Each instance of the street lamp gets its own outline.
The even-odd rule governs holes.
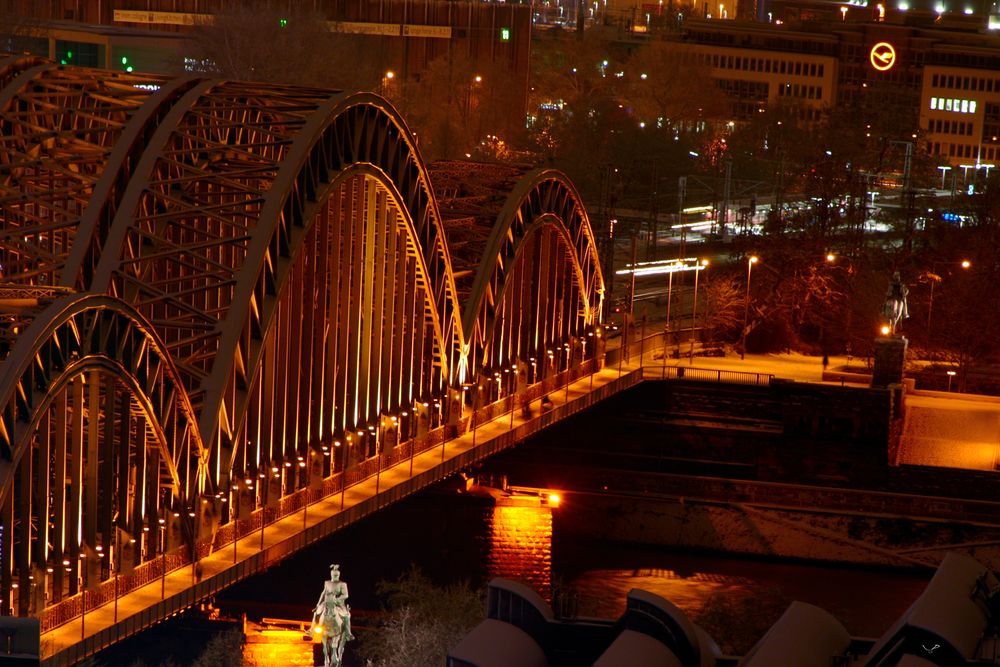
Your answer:
[[[945,180],[947,172],[953,168],[950,166],[938,166],[937,169],[941,171],[941,190],[945,190]]]
[[[929,342],[931,335],[931,326],[935,284],[943,279],[935,271],[938,265],[956,264],[964,270],[968,270],[971,266],[971,261],[964,258],[963,260],[950,262],[948,261],[936,261],[932,262],[932,270],[924,275],[930,283],[930,289],[928,301],[927,326],[927,336]]]
[[[947,391],[951,393],[952,385],[952,381],[957,371],[951,370],[945,372],[948,377],[948,382]]]
[[[854,266],[851,260],[842,257],[833,252],[828,252],[825,258],[827,263],[833,266],[839,264],[843,258],[844,263],[841,267],[845,273],[845,281],[846,297],[844,303],[845,318],[844,325],[845,353],[846,352],[848,365],[850,364],[851,358],[851,334],[853,281],[854,270]]]
[[[746,339],[748,322],[750,290],[750,284],[753,265],[758,262],[758,257],[752,254],[747,261],[747,274],[744,319],[743,324],[741,346],[741,360],[745,358]]]
[[[700,271],[708,267],[709,259],[700,259],[695,266],[694,289],[692,315],[689,361],[689,365],[693,365],[693,360],[697,322],[698,295],[699,277]]]

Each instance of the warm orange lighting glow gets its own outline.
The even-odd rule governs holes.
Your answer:
[[[883,336],[884,335],[889,335],[891,331],[890,327],[887,325],[883,325],[880,330]]]
[[[560,495],[556,493],[550,493],[548,496],[548,501],[550,506],[554,507],[558,507],[560,503],[561,499]]]
[[[835,261],[836,257],[833,253],[828,253],[826,256],[826,261],[831,262]]]
[[[758,262],[759,258],[757,256],[753,255],[748,258],[749,263],[753,264]]]
[[[962,260],[961,265],[962,269],[967,269],[971,267],[971,262],[968,260]]]

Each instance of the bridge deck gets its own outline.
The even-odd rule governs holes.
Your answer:
[[[533,418],[523,419],[518,411],[506,413],[470,432],[445,442],[444,446],[422,452],[403,461],[347,488],[343,494],[333,494],[266,526],[262,530],[241,538],[230,548],[221,549],[200,560],[201,576],[199,581],[193,566],[179,568],[98,608],[88,610],[83,619],[77,618],[41,635],[43,666],[70,665],[203,600],[239,581],[263,571],[284,558],[379,509],[418,491],[476,462],[511,446],[545,427],[641,381],[642,369],[636,363],[605,368],[592,376],[586,376],[549,394],[555,407],[544,415],[535,407]]]
[[[82,622],[78,617],[42,635],[43,665],[68,665],[155,624],[244,579],[261,572],[295,552],[380,509],[500,451],[549,426],[645,379],[680,376],[678,370],[685,367],[687,378],[727,381],[723,374],[733,374],[729,381],[752,383],[757,372],[804,382],[821,382],[824,374],[819,363],[808,358],[747,355],[745,360],[734,358],[697,358],[697,368],[691,368],[687,359],[663,361],[652,345],[641,357],[637,353],[630,363],[618,364],[616,350],[610,351],[608,366],[592,376],[585,376],[549,394],[554,403],[553,411],[541,414],[536,400],[533,419],[523,419],[518,411],[504,413],[476,430],[446,441],[445,446],[423,451],[411,459],[406,459],[347,488],[343,494],[335,493],[292,513],[241,539],[231,548],[223,548],[200,560],[201,580],[196,577],[193,565],[177,569],[96,609],[88,610]],[[962,442],[936,443],[935,450],[945,467],[956,467],[955,457],[944,455]],[[962,404],[974,398],[951,394],[947,401]],[[917,405],[946,399],[935,395],[931,401],[922,396]],[[999,443],[991,441],[989,449],[994,452]],[[716,379],[705,374],[721,373]],[[904,459],[901,463],[923,463]],[[988,406],[996,410],[1000,403]]]

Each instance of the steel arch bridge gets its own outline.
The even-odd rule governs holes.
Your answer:
[[[83,589],[99,592],[112,573],[140,569],[157,560],[190,558],[218,545],[217,536],[283,502],[365,468],[366,463],[448,426],[454,433],[469,425],[468,410],[595,357],[604,287],[595,240],[579,195],[563,174],[552,170],[465,163],[424,164],[402,117],[376,95],[185,77],[170,78],[65,67],[32,57],[0,57],[0,614],[38,615],[49,629],[80,612]]]

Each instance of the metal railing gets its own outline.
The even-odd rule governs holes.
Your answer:
[[[71,664],[180,610],[286,558],[290,554],[388,505],[514,445],[530,435],[646,379],[695,380],[754,385],[769,385],[773,375],[654,364],[629,370],[621,364],[631,351],[640,361],[645,350],[653,349],[661,334],[630,342],[626,350],[610,349],[604,364],[593,358],[532,385],[519,394],[510,394],[452,423],[441,425],[422,436],[408,439],[392,449],[325,478],[319,488],[303,488],[281,498],[277,504],[256,509],[247,519],[236,519],[220,527],[211,540],[197,542],[194,552],[199,559],[233,546],[235,541],[260,533],[262,549],[237,562],[234,549],[234,565],[202,581],[195,574],[192,550],[187,546],[156,557],[136,567],[132,573],[111,578],[93,590],[81,592],[45,609],[39,616],[43,634],[183,568],[192,565],[192,585],[181,592],[167,597],[139,613],[123,618],[44,661],[47,665]],[[263,533],[267,526],[340,493],[342,510],[274,545],[263,546]],[[373,496],[345,509],[342,501],[346,490],[408,460],[411,464],[409,478],[386,489],[377,488]],[[447,459],[444,449],[449,441],[500,418],[510,418],[511,428],[457,455]],[[531,402],[565,389],[567,399],[550,410],[533,415],[522,412],[522,423],[513,427],[515,412]],[[411,463],[416,455],[442,446],[442,462],[414,476]],[[592,382],[583,400],[569,401],[569,385],[589,376]],[[594,389],[593,378],[603,367],[614,372],[616,364],[619,377]]]
[[[751,372],[713,369],[679,366],[642,366],[643,379],[690,380],[695,381],[762,386],[768,386],[774,378],[774,374]]]

